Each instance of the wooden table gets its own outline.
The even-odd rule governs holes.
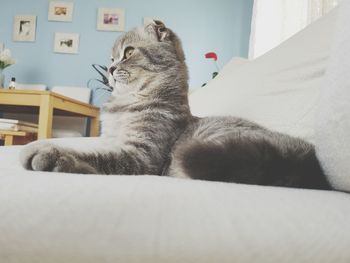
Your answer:
[[[90,128],[90,136],[99,136],[99,108],[96,107],[90,104],[84,103],[74,99],[49,91],[23,90],[16,90],[0,89],[0,112],[17,113],[26,113],[39,114],[38,133],[38,139],[52,138],[52,125],[53,115],[68,116],[91,117]]]
[[[14,131],[4,130],[0,130],[0,139],[3,139],[4,141],[4,145],[6,146],[17,145],[21,145],[26,144],[37,139],[37,134],[23,131]]]

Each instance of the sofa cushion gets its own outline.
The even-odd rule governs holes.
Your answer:
[[[344,1],[340,3],[339,16],[337,23],[337,29],[334,42],[331,53],[325,80],[322,86],[321,95],[321,100],[318,109],[318,116],[316,126],[316,148],[318,156],[325,171],[332,185],[339,190],[350,191],[350,48],[350,1]]]
[[[322,83],[327,62],[336,18],[337,9],[311,25],[290,39],[271,51],[255,60],[241,64],[234,60],[224,67],[216,78],[211,81],[204,87],[192,93],[190,97],[190,104],[193,115],[200,116],[232,115],[249,119],[257,122],[271,129],[307,139],[312,142],[314,135],[314,118],[319,97],[319,90]]]

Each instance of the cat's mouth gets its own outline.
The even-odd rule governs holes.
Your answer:
[[[130,73],[128,71],[124,70],[113,71],[113,76],[115,80],[116,81],[121,83],[126,84],[129,82]]]

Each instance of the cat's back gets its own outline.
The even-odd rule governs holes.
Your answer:
[[[187,140],[189,136],[191,139],[208,140],[213,140],[218,139],[225,138],[248,132],[250,133],[259,132],[267,132],[269,131],[257,124],[247,120],[240,118],[229,116],[215,116],[213,117],[205,117],[203,118],[193,117],[186,130],[180,138],[179,140]]]

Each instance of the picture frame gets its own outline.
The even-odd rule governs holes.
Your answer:
[[[54,52],[57,53],[74,54],[78,54],[79,49],[79,45],[80,35],[77,33],[63,33],[57,32],[55,33],[54,42]]]
[[[34,42],[36,37],[36,24],[37,16],[33,15],[16,15],[15,17],[14,15],[13,36],[13,41],[22,42]]]
[[[69,22],[72,22],[74,3],[72,2],[54,1],[50,1],[49,5],[48,18],[49,21]]]
[[[98,8],[97,21],[97,30],[102,31],[119,31],[121,32],[125,30],[125,9],[119,8]]]

